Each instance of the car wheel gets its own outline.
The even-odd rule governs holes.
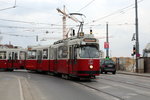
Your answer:
[[[113,72],[112,73],[112,74],[116,74],[116,71],[115,71]]]
[[[103,72],[101,68],[99,72],[101,73],[99,74],[103,74]]]

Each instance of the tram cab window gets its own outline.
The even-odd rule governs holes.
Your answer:
[[[0,59],[6,59],[6,51],[0,51]]]
[[[91,45],[93,46],[89,45],[84,45],[86,46],[82,46],[80,47],[79,56],[82,58],[99,58],[99,54],[98,47]]]
[[[44,49],[43,52],[43,59],[48,59],[48,49]]]
[[[36,59],[36,50],[31,50],[33,51],[28,51],[28,59]]]

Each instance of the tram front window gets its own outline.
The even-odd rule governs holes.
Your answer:
[[[97,47],[95,46],[81,46],[80,50],[79,55],[81,58],[99,58],[99,52]]]

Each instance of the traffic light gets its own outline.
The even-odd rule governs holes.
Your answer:
[[[107,55],[105,59],[108,60],[110,59]]]
[[[92,34],[93,33],[91,28],[90,30],[90,34]]]
[[[133,55],[137,54],[136,53],[136,48],[137,47],[133,46]]]

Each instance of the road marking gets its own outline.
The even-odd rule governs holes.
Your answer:
[[[27,78],[30,79],[31,79],[31,77],[28,73]]]
[[[112,88],[112,86],[104,86],[100,87],[97,88],[101,89],[105,89]]]
[[[23,93],[22,85],[20,79],[18,78],[17,77],[19,84],[20,96],[20,100],[24,100]]]

